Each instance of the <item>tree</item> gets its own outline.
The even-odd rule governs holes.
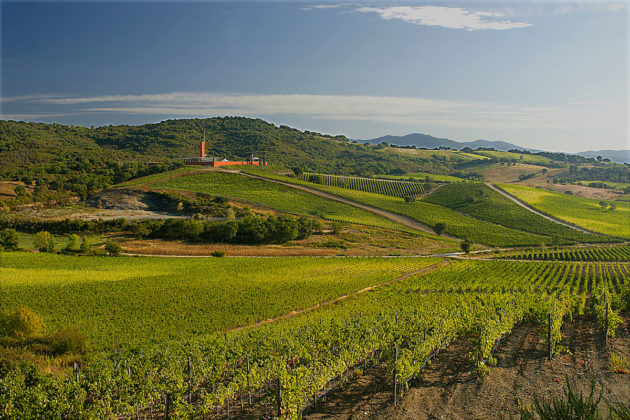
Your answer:
[[[81,238],[81,242],[79,250],[81,253],[85,253],[89,251],[90,247],[89,240],[87,237],[83,236]]]
[[[616,203],[612,202],[611,202],[609,206],[608,210],[612,212],[612,211],[616,210],[617,206]]]
[[[122,251],[122,247],[118,243],[114,242],[110,242],[105,245],[105,251],[107,252],[109,256],[118,256],[120,255]]]
[[[599,202],[600,208],[601,206],[602,210],[604,210],[608,207],[608,203],[607,202],[602,200],[602,201]]]
[[[37,249],[41,252],[54,252],[55,244],[55,240],[53,235],[46,231],[41,231],[36,234],[33,242],[36,249]]]
[[[445,223],[437,223],[434,227],[434,229],[435,233],[439,236],[444,232],[445,228]]]
[[[405,195],[404,199],[406,203],[411,203],[415,202],[416,198],[415,195],[409,194],[411,195]]]
[[[297,167],[292,167],[294,168],[291,168],[295,175],[296,176],[300,176],[303,172],[301,168]]]
[[[468,240],[464,240],[460,245],[461,248],[464,253],[469,254],[470,250],[470,246],[471,246],[470,242]]]
[[[65,248],[66,251],[74,252],[78,252],[80,249],[80,240],[79,236],[75,234],[71,234],[69,237],[69,240]]]
[[[19,245],[19,236],[16,230],[12,229],[5,229],[0,232],[0,247],[1,247],[7,250],[16,250]]]

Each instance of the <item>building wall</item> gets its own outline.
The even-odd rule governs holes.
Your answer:
[[[225,166],[243,166],[248,165],[263,166],[265,165],[261,165],[258,161],[251,162],[245,161],[218,161],[214,162],[210,161],[190,160],[187,160],[182,163],[189,165],[198,165],[218,167]]]

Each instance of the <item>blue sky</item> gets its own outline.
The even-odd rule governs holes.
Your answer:
[[[167,119],[231,115],[258,117],[278,124],[361,139],[418,132],[465,141],[478,139],[501,140],[540,149],[575,152],[584,150],[628,148],[628,4],[624,2],[316,2],[227,2],[107,1],[63,2],[1,1],[2,36],[1,113],[4,119],[68,123],[77,125],[136,124]]]

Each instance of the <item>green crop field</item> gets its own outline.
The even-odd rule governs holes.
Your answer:
[[[317,216],[326,219],[393,229],[414,233],[419,232],[364,210],[345,204],[329,200],[285,186],[251,178],[238,174],[219,172],[209,172],[188,176],[184,176],[155,183],[150,186],[154,188],[207,193],[208,194],[224,196],[270,207],[276,210],[293,214]]]
[[[25,305],[43,317],[50,331],[65,325],[76,325],[88,336],[94,348],[111,348],[120,344],[130,345],[191,337],[249,324],[305,307],[392,279],[403,273],[411,272],[436,261],[429,259],[414,259],[350,258],[346,259],[310,258],[212,258],[82,257],[17,252],[2,254],[0,276],[0,311]]]
[[[507,227],[537,234],[549,236],[555,239],[557,243],[599,242],[608,242],[614,239],[599,235],[587,234],[543,218],[525,209],[482,183],[470,183],[446,184],[422,200],[447,207],[477,218]]]
[[[408,179],[423,181],[428,177],[431,179],[431,182],[464,182],[464,179],[448,175],[433,174],[425,172],[416,172],[403,175],[379,175],[376,177],[385,179],[404,180],[410,180]]]
[[[405,390],[404,384],[421,373],[429,362],[456,339],[467,340],[472,372],[488,372],[493,364],[491,356],[498,342],[525,321],[538,324],[550,332],[541,339],[552,354],[562,350],[563,326],[572,316],[590,311],[598,326],[607,336],[615,337],[617,311],[602,304],[618,297],[630,278],[627,264],[579,263],[459,261],[427,274],[412,276],[406,280],[318,310],[257,328],[163,343],[136,349],[125,348],[95,356],[75,373],[64,378],[10,372],[8,380],[0,381],[0,407],[13,416],[44,414],[73,418],[103,417],[107,418],[132,417],[139,413],[167,410],[173,418],[239,417],[250,396],[255,393],[261,416],[271,417],[280,411],[280,417],[295,418],[336,378],[378,358],[385,364],[394,381],[394,392],[398,395]],[[591,293],[593,304],[586,306],[586,295]],[[28,386],[35,379],[42,386]],[[340,264],[337,258],[329,264]]]
[[[271,178],[307,186],[325,191],[363,203],[410,217],[428,225],[433,226],[438,223],[446,223],[446,228],[445,232],[461,238],[466,238],[474,242],[492,246],[507,246],[536,245],[553,242],[549,236],[529,233],[470,217],[443,206],[437,205],[419,200],[412,203],[407,203],[401,198],[311,183],[293,178],[258,170],[257,174]]]
[[[356,190],[386,195],[397,197],[414,196],[420,195],[436,186],[436,184],[429,182],[406,181],[377,179],[373,178],[343,176],[326,174],[303,173],[297,178],[301,180],[324,185]]]
[[[572,248],[548,249],[535,249],[512,251],[503,252],[496,258],[508,259],[558,261],[602,261],[609,262],[618,261],[622,262],[626,261],[630,261],[630,246],[626,245],[619,245],[615,246],[599,246]]]
[[[534,188],[500,183],[499,187],[533,207],[541,211],[557,218],[595,232],[626,239],[630,239],[630,202],[615,201],[617,208],[613,210],[602,210],[598,200],[591,199]]]

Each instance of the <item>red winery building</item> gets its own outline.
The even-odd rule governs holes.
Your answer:
[[[213,156],[209,157],[205,155],[205,140],[200,142],[199,152],[199,156],[193,157],[180,158],[184,164],[191,165],[200,165],[216,167],[225,166],[238,166],[245,165],[266,166],[266,162],[261,162],[259,158],[252,156],[251,159],[244,161],[230,161],[226,159],[219,159]]]

